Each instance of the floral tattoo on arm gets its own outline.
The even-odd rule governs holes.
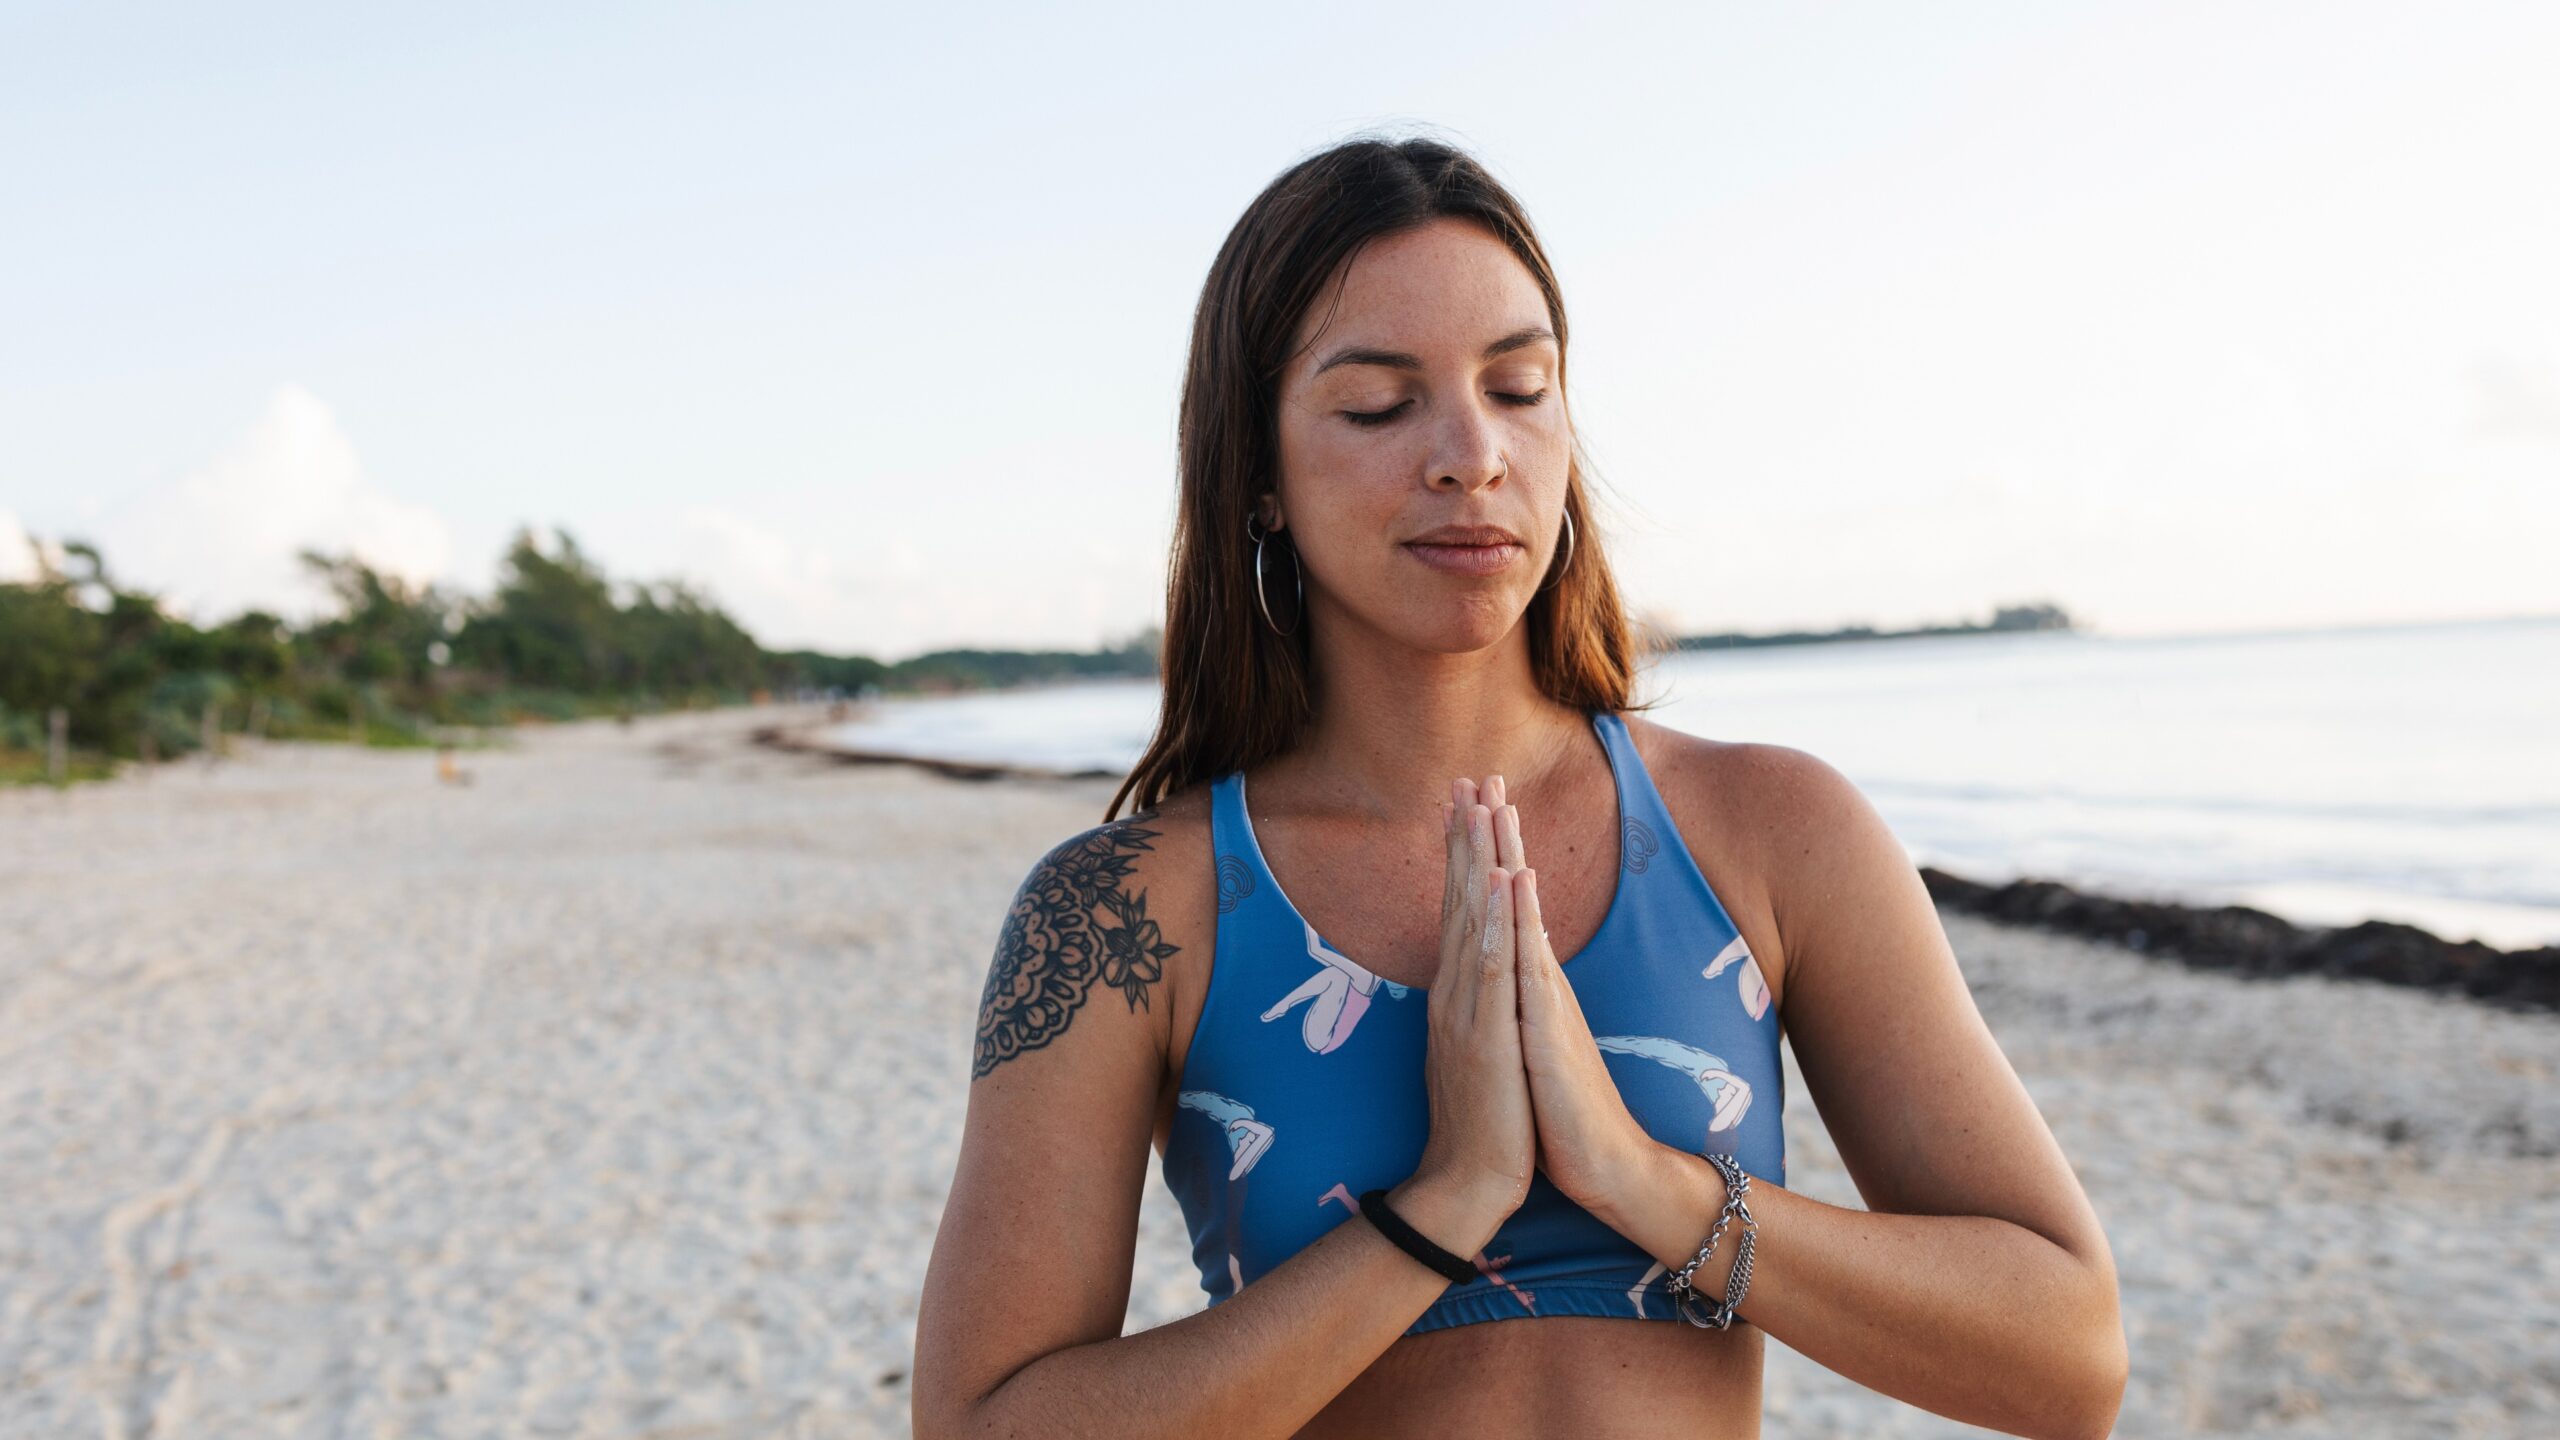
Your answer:
[[[1149,810],[1084,833],[1052,850],[1022,883],[1009,910],[983,992],[973,1067],[973,1080],[1019,1054],[1042,1047],[1062,1033],[1098,982],[1120,992],[1132,1013],[1149,1005],[1147,988],[1163,978],[1163,962],[1180,948],[1164,940],[1157,922],[1147,916],[1145,890],[1131,893],[1128,882],[1138,852],[1147,852],[1159,832],[1144,827],[1156,815]]]

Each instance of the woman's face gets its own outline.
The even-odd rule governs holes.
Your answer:
[[[1509,634],[1544,579],[1561,531],[1572,436],[1559,376],[1561,357],[1542,294],[1529,270],[1490,232],[1464,221],[1443,219],[1373,241],[1359,251],[1301,324],[1298,351],[1279,381],[1279,487],[1262,523],[1286,527],[1304,566],[1308,613],[1319,629],[1349,623],[1421,649],[1450,654],[1484,648]]]

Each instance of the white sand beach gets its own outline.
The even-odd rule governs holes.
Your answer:
[[[1108,784],[971,782],[780,754],[746,742],[771,709],[528,730],[503,750],[465,754],[471,785],[439,784],[433,754],[286,744],[68,791],[0,791],[0,1437],[866,1436],[904,1434],[916,1297],[959,1138],[980,984],[1007,897],[1045,847],[1100,818]],[[2076,940],[1946,918],[1981,1007],[2082,1175],[2115,1245],[2135,1369],[2117,1434],[2128,1436],[2549,1436],[2560,1424],[2560,1022],[2426,993],[2310,979],[2255,985]],[[1769,1435],[1982,1435],[1864,1390],[1771,1345]],[[1178,1210],[1151,1180],[1128,1329],[1152,1327],[1198,1309]],[[1794,1187],[1834,1203],[1858,1203],[1793,1075],[1787,1127]]]

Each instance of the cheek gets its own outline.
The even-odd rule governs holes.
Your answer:
[[[1362,588],[1365,574],[1382,566],[1401,513],[1398,487],[1364,482],[1339,470],[1301,480],[1293,476],[1290,491],[1290,522],[1299,548],[1322,580],[1336,589]]]
[[[1312,548],[1322,551],[1325,539],[1381,529],[1394,521],[1405,485],[1417,462],[1409,437],[1366,434],[1344,425],[1285,424],[1280,435],[1284,501],[1293,527],[1302,528]]]
[[[1412,463],[1410,437],[1389,432],[1371,433],[1339,422],[1302,425],[1294,438],[1284,434],[1283,457],[1291,478],[1312,488],[1338,488],[1375,483],[1380,476],[1398,472]]]
[[[1513,413],[1510,429],[1511,443],[1505,447],[1517,458],[1533,455],[1559,461],[1570,451],[1572,433],[1570,423],[1561,408],[1551,404]]]

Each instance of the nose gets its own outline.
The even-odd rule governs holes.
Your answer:
[[[1467,494],[1504,478],[1509,468],[1500,448],[1499,436],[1480,404],[1451,406],[1451,414],[1435,435],[1433,449],[1427,460],[1426,479],[1430,489]]]

